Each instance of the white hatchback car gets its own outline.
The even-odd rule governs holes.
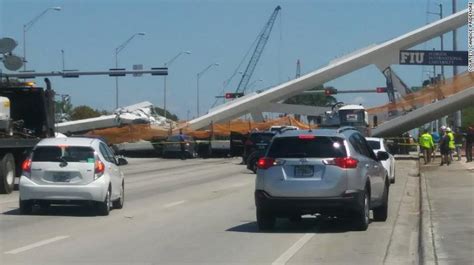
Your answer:
[[[128,163],[125,159],[115,157],[113,152],[102,140],[95,138],[88,138],[70,137],[68,138],[50,138],[41,140],[34,148],[29,158],[25,160],[22,166],[22,174],[19,185],[20,195],[20,213],[25,214],[31,213],[34,204],[47,207],[51,204],[82,204],[86,202],[92,202],[100,215],[108,215],[111,208],[122,208],[124,203],[124,176],[118,166]]]
[[[389,158],[388,160],[382,161],[382,164],[387,171],[389,177],[390,183],[395,183],[395,160],[394,155],[390,154],[387,146],[384,139],[383,138],[367,137],[366,138],[366,139],[368,143],[372,148],[375,154],[379,151],[383,151],[389,153]]]

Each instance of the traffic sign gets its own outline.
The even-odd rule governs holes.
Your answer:
[[[141,64],[137,64],[133,65],[133,70],[143,70],[143,65]],[[140,73],[136,73],[132,75],[135,77],[139,77],[143,75]]]
[[[449,65],[468,66],[468,51],[439,51],[417,50],[401,50],[399,56],[399,63],[403,65]]]

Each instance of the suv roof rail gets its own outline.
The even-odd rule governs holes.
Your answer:
[[[345,131],[352,130],[356,130],[356,131],[358,130],[354,127],[350,126],[346,126],[339,128],[337,131],[337,133],[341,133]]]

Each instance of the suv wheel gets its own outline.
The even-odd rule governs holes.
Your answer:
[[[20,214],[25,215],[31,214],[32,213],[32,209],[33,205],[32,201],[26,200],[21,200],[20,198],[19,208]]]
[[[268,230],[270,230],[274,228],[276,220],[276,217],[271,214],[271,213],[257,208],[256,215],[257,219],[257,223],[259,230],[263,231]]]
[[[367,187],[364,191],[363,196],[361,196],[361,200],[355,214],[355,229],[359,231],[363,231],[367,230],[370,220],[370,196]]]
[[[373,216],[375,221],[386,221],[388,214],[388,203],[389,187],[388,180],[386,180],[383,195],[383,200],[382,205],[374,209],[373,210]]]
[[[103,202],[99,202],[97,206],[98,211],[99,215],[105,216],[109,215],[111,207],[111,192],[110,187],[107,191],[105,198]]]

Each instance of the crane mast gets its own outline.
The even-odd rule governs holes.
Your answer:
[[[259,35],[257,44],[244,73],[243,74],[238,86],[235,93],[244,93],[247,87],[255,69],[258,62],[262,54],[266,44],[270,36],[274,23],[281,8],[280,6],[277,6],[272,14],[270,18],[265,25],[260,35]]]

